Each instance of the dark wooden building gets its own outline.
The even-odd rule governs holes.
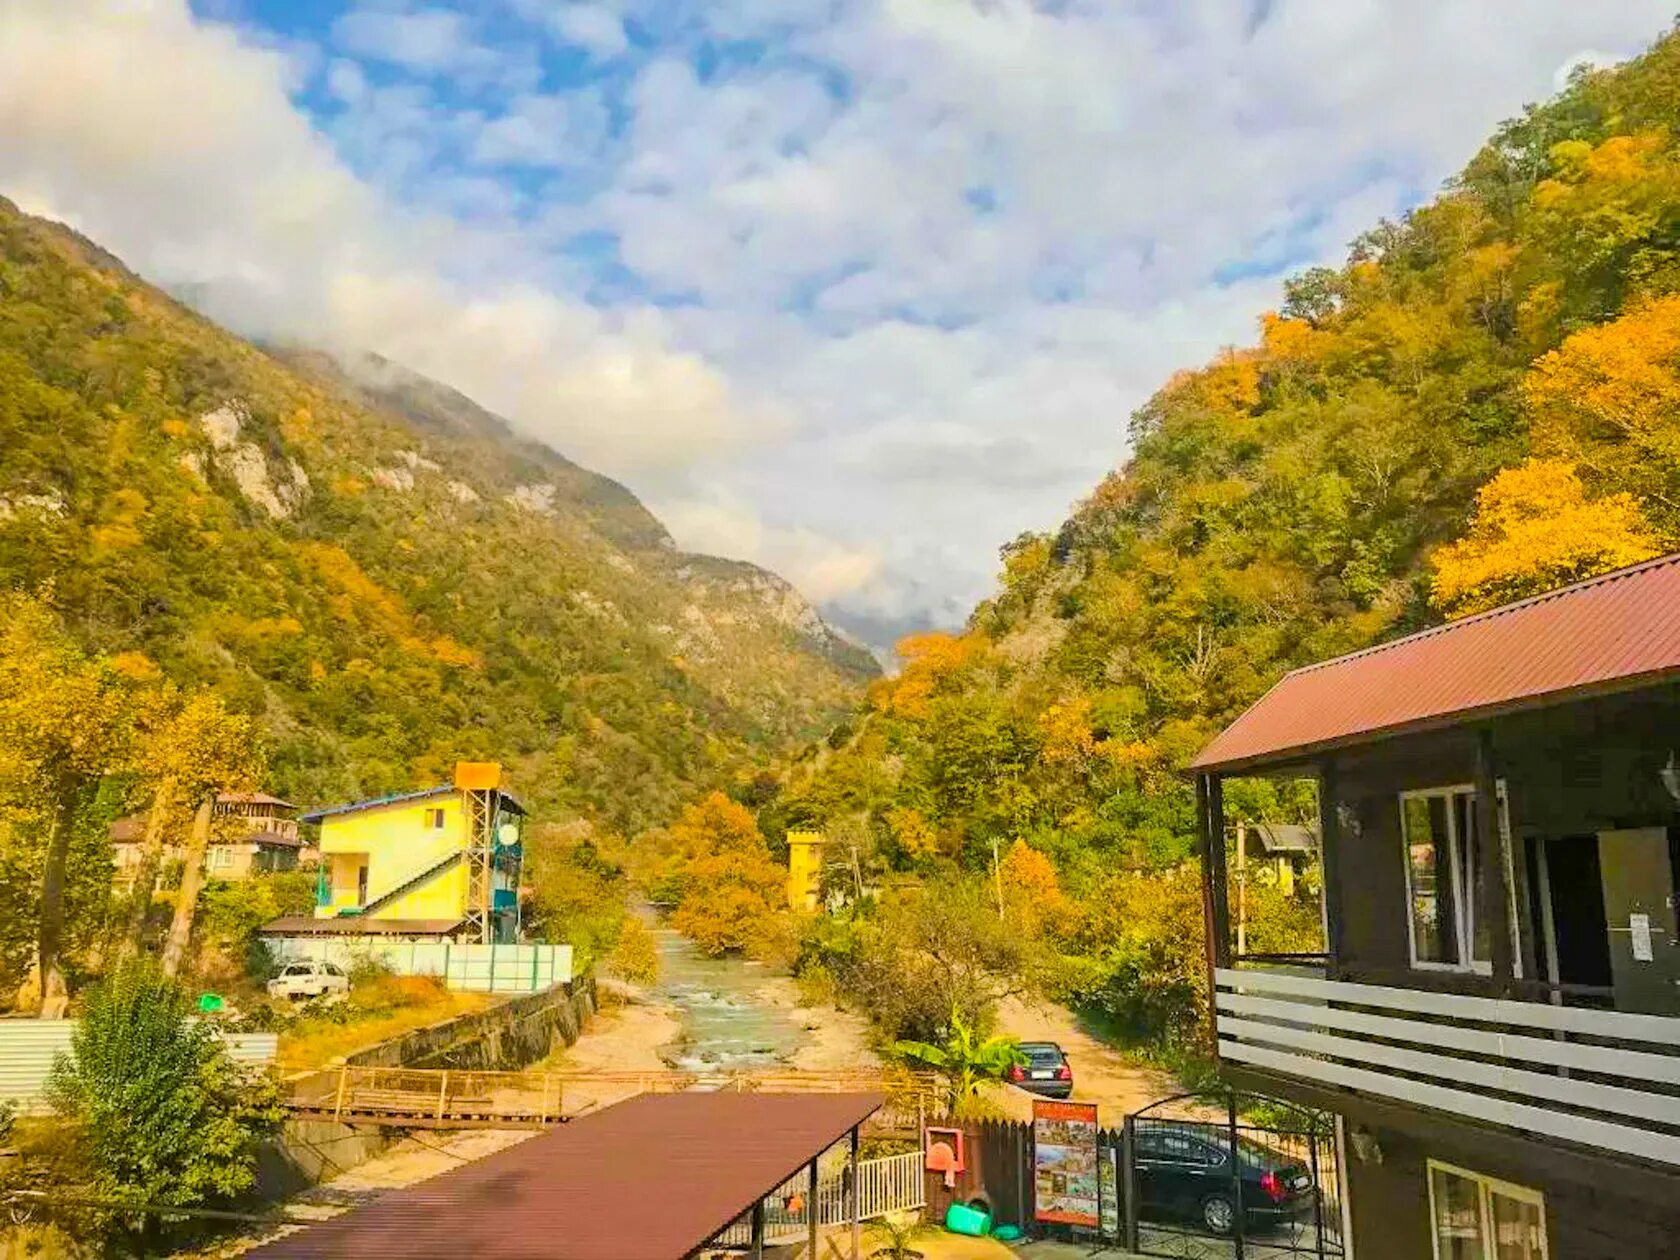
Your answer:
[[[1362,1260],[1420,1257],[1450,1260],[1680,1256],[1680,946],[1676,940],[1676,873],[1680,868],[1680,556],[1670,556],[1289,674],[1195,760],[1219,1057],[1238,1085],[1330,1110],[1341,1118],[1352,1253]],[[1314,777],[1319,787],[1327,940],[1324,958],[1233,958],[1224,865],[1223,780],[1239,776]]]

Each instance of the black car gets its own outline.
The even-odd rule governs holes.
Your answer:
[[[1244,1232],[1263,1232],[1311,1213],[1316,1196],[1312,1177],[1305,1163],[1239,1136],[1237,1185],[1233,1187],[1229,1135],[1216,1126],[1163,1120],[1137,1126],[1135,1162],[1140,1214],[1145,1217],[1195,1220],[1209,1232],[1224,1235],[1234,1230],[1238,1200],[1244,1213]]]
[[[1074,1086],[1071,1066],[1059,1045],[1052,1042],[1022,1042],[1018,1047],[1027,1060],[1025,1064],[1011,1067],[1007,1078],[1015,1085],[1034,1094],[1059,1099],[1068,1099]]]

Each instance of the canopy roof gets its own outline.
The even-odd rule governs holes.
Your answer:
[[[1680,553],[1656,559],[1290,673],[1209,744],[1192,763],[1192,770],[1231,772],[1289,764],[1321,751],[1399,733],[1435,728],[1512,711],[1635,688],[1680,676]]]
[[[479,1260],[682,1260],[882,1106],[880,1094],[687,1094],[638,1096],[416,1185],[388,1193],[336,1219],[301,1231],[247,1253],[268,1260],[382,1260],[386,1257],[464,1256]]]
[[[289,936],[357,936],[380,935],[411,936],[446,936],[463,927],[465,919],[390,919],[356,914],[317,918],[306,915],[283,916],[265,924],[258,930],[259,934]]]

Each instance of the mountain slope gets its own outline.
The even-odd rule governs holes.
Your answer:
[[[1172,379],[1131,419],[1132,454],[1054,534],[1024,536],[1006,549],[1000,588],[973,615],[968,636],[911,642],[903,676],[876,686],[870,718],[853,744],[794,777],[780,813],[792,819],[863,815],[892,862],[910,865],[941,849],[985,861],[989,840],[1025,836],[1087,874],[1124,862],[1172,862],[1188,851],[1192,811],[1179,766],[1288,669],[1407,632],[1464,608],[1446,598],[1444,547],[1472,530],[1487,589],[1506,599],[1583,575],[1618,549],[1581,547],[1582,521],[1617,519],[1649,546],[1680,547],[1680,35],[1669,35],[1624,68],[1582,74],[1563,95],[1502,128],[1435,201],[1358,239],[1344,268],[1312,270],[1286,283],[1284,309],[1263,319],[1260,341]],[[1254,815],[1302,807],[1243,788],[1232,808]]]
[[[837,636],[784,581],[754,566],[679,553],[663,527],[626,489],[512,433],[504,422],[447,388],[377,360],[343,367],[316,353],[261,350],[191,313],[73,233],[0,204],[0,584],[45,590],[90,644],[186,682],[213,685],[262,718],[275,743],[272,790],[309,802],[436,781],[458,757],[494,757],[514,765],[521,789],[540,802],[632,828],[665,817],[679,800],[796,738],[819,733],[875,671],[869,656]]]

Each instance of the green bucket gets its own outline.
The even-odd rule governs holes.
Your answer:
[[[992,1218],[990,1213],[961,1203],[952,1203],[948,1209],[945,1218],[945,1228],[952,1233],[977,1237],[984,1236],[989,1232]]]

